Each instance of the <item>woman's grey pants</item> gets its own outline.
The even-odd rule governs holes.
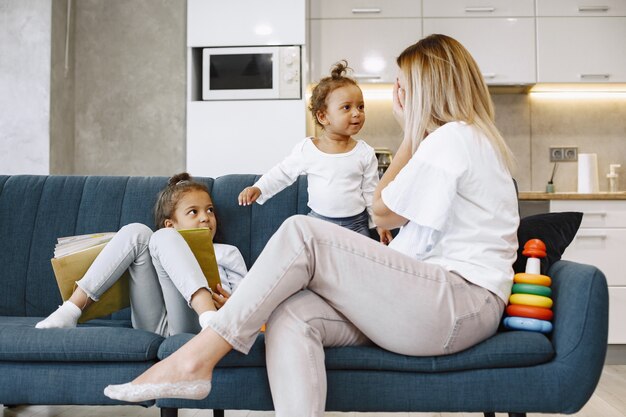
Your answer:
[[[465,349],[496,333],[505,303],[492,293],[439,266],[421,262],[387,247],[373,240],[327,222],[306,216],[295,216],[286,220],[269,242],[235,293],[208,324],[237,350],[247,354],[263,323],[267,323],[266,340],[266,358],[268,375],[277,417],[323,416],[326,398],[326,378],[323,347],[374,343],[393,352],[416,356],[449,354]]]

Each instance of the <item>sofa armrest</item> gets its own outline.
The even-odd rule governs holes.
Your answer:
[[[560,374],[560,390],[563,397],[568,399],[570,410],[576,410],[583,406],[593,393],[601,375],[607,350],[608,330],[608,289],[605,275],[594,266],[561,260],[555,263],[550,269],[548,274],[552,279],[552,285],[554,304],[554,329],[551,336],[556,355],[554,360]]]

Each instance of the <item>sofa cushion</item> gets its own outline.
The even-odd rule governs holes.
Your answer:
[[[543,334],[534,332],[512,331],[498,334],[475,346],[457,354],[427,357],[413,357],[396,354],[374,346],[358,346],[338,348],[327,348],[325,361],[328,370],[365,370],[415,372],[425,372],[430,373],[477,369],[517,367],[531,366],[549,362],[554,356],[553,347],[549,339]],[[260,334],[247,356],[233,350],[221,360],[217,367],[265,367],[264,335]],[[180,334],[166,339],[160,346],[158,355],[159,359],[164,359],[193,337],[191,334]]]
[[[523,255],[524,246],[527,241],[531,239],[541,239],[546,246],[546,257],[540,259],[541,273],[546,275],[552,264],[561,259],[562,254],[574,238],[582,221],[583,213],[579,212],[556,212],[552,213],[546,213],[529,216],[521,219],[517,234],[519,245],[517,258],[513,266],[514,271],[517,273],[525,271],[527,261],[527,257]]]
[[[159,346],[164,338],[156,334],[127,327],[127,322],[117,322],[113,320],[95,320],[86,325],[80,325],[74,329],[38,329],[34,328],[35,323],[43,318],[0,316],[0,361],[26,361],[49,362],[61,361],[84,362],[126,362],[149,361],[156,359]]]

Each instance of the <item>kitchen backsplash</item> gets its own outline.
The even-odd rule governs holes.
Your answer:
[[[554,165],[549,160],[549,146],[578,146],[578,153],[597,153],[600,191],[609,191],[606,177],[611,163],[621,164],[619,191],[626,191],[626,98],[623,93],[612,95],[608,93],[599,97],[592,95],[572,98],[566,94],[557,97],[537,94],[492,94],[496,112],[496,124],[517,158],[517,171],[515,175],[521,191],[544,191]],[[387,147],[395,153],[402,139],[402,133],[391,113],[391,100],[366,98],[366,124],[358,136],[374,147]],[[577,192],[577,162],[560,162],[553,181],[556,192]],[[310,118],[307,128],[308,134],[313,134],[315,129]]]

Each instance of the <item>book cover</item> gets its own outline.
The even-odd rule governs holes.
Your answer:
[[[72,242],[83,241],[81,245],[72,247],[73,252],[64,251],[62,256],[51,259],[52,266],[63,301],[68,300],[76,287],[75,282],[82,278],[95,259],[112,237],[114,233],[104,242],[99,242],[103,234],[83,235]],[[210,230],[205,228],[199,229],[185,229],[179,231],[189,246],[198,261],[209,286],[214,292],[220,280],[219,273],[211,236]],[[129,274],[127,270],[118,281],[101,296],[98,302],[93,303],[84,310],[78,322],[82,323],[97,318],[109,315],[130,305],[129,292]],[[61,238],[69,242],[71,238]]]
[[[52,266],[63,301],[69,299],[76,287],[75,282],[82,278],[95,259],[108,242],[104,242],[60,257],[51,259]],[[119,280],[108,289],[100,298],[98,302],[93,303],[84,309],[79,321],[81,323],[97,318],[109,315],[130,305],[129,294],[129,274],[127,270]]]

